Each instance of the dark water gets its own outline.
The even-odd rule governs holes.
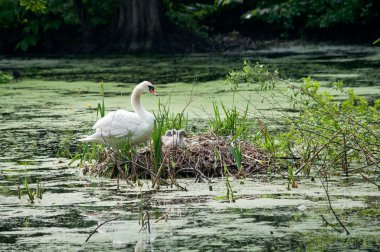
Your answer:
[[[211,55],[200,54],[152,57],[124,57],[45,59],[0,59],[0,70],[18,69],[21,73],[21,80],[0,86],[0,251],[18,250],[57,251],[135,249],[139,251],[148,250],[153,251],[184,250],[201,251],[263,251],[317,251],[324,250],[339,251],[358,250],[377,251],[380,245],[380,222],[379,193],[376,187],[356,177],[344,178],[332,178],[331,193],[334,207],[352,235],[348,236],[323,225],[321,214],[331,223],[340,228],[330,211],[320,182],[301,179],[300,188],[288,191],[285,178],[269,179],[265,177],[248,178],[242,185],[237,179],[231,182],[238,198],[237,203],[222,203],[216,199],[225,194],[225,180],[214,179],[212,193],[207,184],[196,184],[190,180],[179,181],[190,190],[182,192],[170,187],[154,193],[148,187],[151,183],[144,180],[144,186],[132,188],[121,182],[121,192],[116,193],[116,181],[82,175],[77,167],[68,167],[69,160],[55,157],[63,142],[74,148],[78,135],[87,130],[96,119],[94,108],[99,100],[99,88],[97,82],[101,80],[106,81],[106,99],[109,109],[124,106],[133,84],[144,78],[157,83],[163,98],[174,92],[173,107],[189,95],[190,86],[196,82],[200,101],[188,110],[195,111],[201,103],[206,111],[211,96],[230,99],[230,95],[221,93],[225,88],[222,80],[229,70],[241,67],[243,59],[267,64],[273,68],[278,68],[283,78],[297,79],[310,75],[325,84],[340,79],[369,99],[380,98],[379,79],[380,52],[377,48],[367,47],[296,46],[235,54]],[[32,191],[36,188],[37,180],[41,182],[44,191],[42,200],[38,199],[32,205],[24,191],[20,200],[17,195],[18,187],[23,188],[21,178],[28,178]],[[148,209],[151,215],[151,233],[141,230],[138,221],[142,209]],[[96,225],[116,217],[120,218],[102,226],[86,244],[86,239]],[[157,105],[157,100],[144,100],[147,108],[154,109]],[[166,211],[170,214],[167,221],[153,222]]]

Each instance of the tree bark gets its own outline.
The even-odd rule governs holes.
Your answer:
[[[116,50],[133,52],[160,51],[164,45],[163,40],[165,36],[162,23],[164,16],[162,0],[119,0],[119,16],[116,30],[114,35]]]
[[[77,10],[78,15],[80,20],[81,26],[82,32],[81,30],[82,38],[82,46],[85,47],[89,44],[94,43],[93,38],[93,28],[89,19],[87,9],[84,4],[83,0],[74,0],[74,4]]]

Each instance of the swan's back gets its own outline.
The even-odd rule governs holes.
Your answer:
[[[118,145],[125,141],[129,139],[132,145],[138,144],[143,142],[147,140],[150,136],[153,129],[153,123],[154,119],[153,115],[149,114],[145,117],[140,117],[135,113],[123,110],[118,110],[109,113],[104,117],[100,119],[95,123],[93,127],[96,131],[96,133],[81,140],[81,141],[86,142],[95,142],[103,144],[105,143],[113,146]]]

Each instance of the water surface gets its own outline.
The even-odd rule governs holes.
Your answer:
[[[212,101],[221,100],[227,104],[233,103],[232,93],[222,80],[229,70],[240,68],[244,59],[267,64],[273,68],[278,68],[282,77],[296,81],[308,75],[319,80],[327,88],[330,81],[342,80],[368,99],[380,98],[379,72],[380,52],[376,47],[293,46],[293,47],[216,55],[196,54],[151,57],[113,56],[99,58],[77,57],[37,59],[0,59],[0,70],[7,71],[18,69],[22,76],[20,80],[0,86],[0,236],[1,250],[115,250],[121,248],[144,248],[148,250],[167,251],[172,249],[198,251],[213,250],[246,251],[263,250],[287,251],[292,250],[369,250],[376,251],[379,247],[380,228],[379,190],[358,177],[331,177],[330,192],[334,208],[351,233],[349,237],[324,225],[321,215],[340,229],[331,213],[320,181],[311,182],[308,178],[301,179],[299,189],[287,190],[287,180],[278,177],[258,176],[231,182],[237,198],[236,203],[226,203],[219,200],[226,192],[224,179],[213,179],[213,191],[209,191],[209,185],[196,183],[192,180],[182,180],[178,182],[187,188],[188,192],[162,187],[158,193],[150,190],[151,181],[143,181],[143,186],[133,188],[121,182],[121,191],[117,193],[115,180],[85,176],[75,167],[68,167],[68,160],[55,157],[61,142],[67,140],[75,147],[77,137],[88,132],[96,118],[95,109],[101,98],[98,81],[105,81],[105,98],[107,110],[122,108],[130,109],[129,96],[134,84],[143,79],[150,80],[156,84],[159,97],[143,96],[143,104],[149,110],[157,111],[158,99],[168,100],[171,94],[171,111],[176,112],[182,111],[192,94],[196,99],[187,108],[191,126],[196,129],[211,113]],[[31,204],[24,193],[20,201],[17,196],[17,189],[23,177],[28,179],[33,190],[38,179],[44,188],[43,198]],[[259,92],[252,91],[252,87],[245,87],[242,95],[253,102],[256,108],[265,113],[276,113],[268,110],[270,105],[263,103]],[[138,220],[142,208],[148,209],[151,215],[151,233],[140,231]],[[96,225],[116,217],[120,218],[104,225],[85,243],[89,233],[95,229]],[[166,211],[170,214],[167,221],[153,222]],[[243,101],[238,101],[239,105],[245,106]],[[252,117],[258,111],[250,111]]]

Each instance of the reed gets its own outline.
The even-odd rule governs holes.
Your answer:
[[[229,176],[227,167],[224,163],[224,172],[226,183],[226,200],[230,202],[231,204],[231,202],[235,202],[235,197],[234,197],[232,188],[229,181]]]
[[[179,113],[174,113],[169,111],[170,103],[170,97],[169,99],[166,103],[162,103],[161,99],[160,101],[159,99],[158,106],[158,110],[156,114],[155,115],[156,118],[161,118],[162,127],[162,131],[164,132],[169,129],[182,129],[187,130],[188,128],[189,123],[188,114],[185,114],[185,110],[183,110]]]
[[[249,128],[247,124],[248,104],[242,115],[238,110],[236,106],[234,106],[230,109],[227,108],[222,101],[220,105],[213,101],[213,110],[214,116],[209,118],[209,126],[212,132],[218,135],[225,135],[232,136],[232,139],[235,140],[241,138],[246,138]]]
[[[158,177],[160,175],[158,174],[157,173],[159,168],[162,161],[162,146],[161,135],[162,137],[164,131],[163,128],[165,117],[161,115],[155,115],[154,128],[152,133],[153,151],[153,163],[154,173],[156,173]]]
[[[39,181],[40,180],[37,180],[36,191],[37,198],[42,199],[42,195],[43,191],[42,187]]]
[[[23,180],[23,183],[28,196],[30,202],[33,203],[34,203],[35,197],[35,192],[32,191],[29,186],[28,181],[26,178],[21,179]]]
[[[238,169],[238,174],[241,175],[242,175],[243,170],[242,165],[242,149],[241,144],[235,144],[233,141],[231,144],[231,153],[233,157],[235,162]]]
[[[104,93],[104,83],[102,80],[100,83],[99,81],[100,89],[101,89],[100,93],[102,96],[102,102],[100,103],[98,103],[97,108],[97,118],[100,115],[101,118],[105,116],[105,110]]]

